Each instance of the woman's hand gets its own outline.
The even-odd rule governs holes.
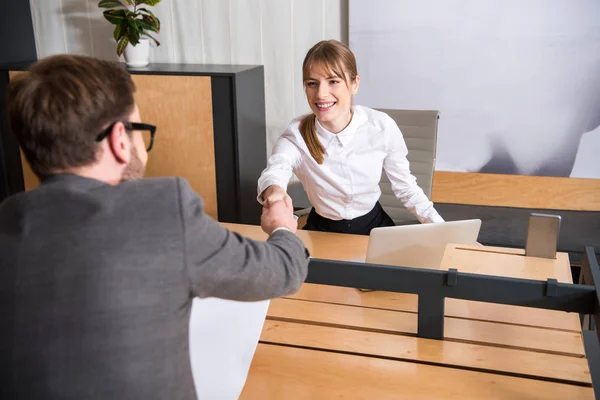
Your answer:
[[[283,201],[286,203],[292,203],[291,199],[287,193],[285,189],[280,186],[276,185],[272,185],[263,191],[262,196],[263,201],[268,208],[268,203],[273,203],[277,201]]]
[[[263,204],[263,212],[261,220],[261,225],[266,233],[270,234],[276,227],[285,227],[294,233],[296,232],[297,224],[296,219],[293,213],[293,204],[291,198],[283,188],[277,185],[273,185],[264,190],[262,194]]]

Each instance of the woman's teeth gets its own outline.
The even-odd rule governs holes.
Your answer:
[[[319,109],[326,109],[331,107],[336,103],[334,102],[331,102],[327,103],[318,103],[316,104]]]

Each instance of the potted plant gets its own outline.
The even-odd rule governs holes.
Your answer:
[[[153,40],[158,47],[160,44],[149,32],[159,33],[160,29],[160,21],[149,9],[143,6],[155,6],[162,0],[102,0],[98,4],[99,8],[107,9],[103,12],[104,17],[111,23],[115,25],[114,34],[114,38],[117,43],[116,51],[119,56],[124,55],[127,65],[134,67],[143,67],[149,64],[149,56],[150,40]]]

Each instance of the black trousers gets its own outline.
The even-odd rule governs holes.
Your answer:
[[[354,234],[369,235],[371,230],[376,227],[393,226],[395,225],[393,221],[383,209],[378,201],[375,206],[371,211],[364,215],[350,220],[331,220],[320,215],[312,208],[307,218],[307,224],[301,229],[307,230]]]

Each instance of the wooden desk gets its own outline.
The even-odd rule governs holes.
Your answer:
[[[451,268],[455,268],[463,272],[537,280],[545,280],[549,278],[555,278],[558,282],[573,283],[568,254],[558,252],[556,260],[532,257],[526,257],[523,249],[513,249],[493,247],[486,247],[482,248],[449,244],[446,249],[440,268],[447,270]],[[485,320],[568,330],[580,333],[581,329],[578,314],[549,310],[545,310],[472,302],[462,300],[448,299],[445,305],[450,309],[452,314],[467,318],[481,319]]]
[[[592,399],[593,395],[587,361],[584,355],[578,324],[573,325],[572,315],[560,312],[544,316],[547,311],[491,304],[447,301],[445,341],[416,338],[417,300],[415,295],[384,292],[362,292],[352,288],[305,284],[297,295],[272,301],[244,391],[241,399],[304,399],[342,397],[351,398],[523,398]],[[553,277],[569,282],[564,258],[548,264],[553,268],[536,269],[518,251],[493,248],[481,253],[481,248],[463,250],[454,246],[448,246],[441,268],[456,268],[464,272],[482,272],[492,259],[500,260],[486,271],[491,274],[505,274],[500,266],[509,265],[505,275],[541,279]],[[299,231],[300,236],[314,257],[347,260],[365,258],[368,237]],[[225,225],[231,229],[258,240],[267,238],[257,226]]]
[[[312,257],[335,260],[352,260],[364,258],[367,251],[368,241],[368,237],[361,235],[350,235],[334,234],[323,232],[308,231],[298,230],[297,234],[302,240],[310,252]],[[238,224],[223,223],[222,225],[249,238],[257,240],[266,240],[267,236],[258,226]]]
[[[265,344],[259,344],[254,357],[250,373],[240,399],[287,399],[302,400],[325,399],[363,399],[392,400],[437,399],[476,400],[487,399],[508,400],[521,399],[558,400],[593,399],[591,388],[454,368],[347,354]]]
[[[453,268],[463,272],[528,279],[543,280],[554,278],[560,282],[573,283],[570,268],[568,253],[557,253],[556,259],[549,259],[533,257],[526,257],[524,249],[503,248],[486,246],[478,247],[452,244],[448,244],[445,251],[440,268],[446,270]]]
[[[555,278],[560,282],[572,283],[568,255],[560,252],[556,260],[526,257],[521,249],[506,249],[495,247],[479,247],[459,246],[449,244],[442,260],[440,269],[455,268],[462,272],[541,280]],[[536,309],[453,299],[447,299],[445,315],[449,317],[464,318],[483,321],[501,322],[526,326],[551,328],[574,332],[581,332],[578,315],[559,311]],[[418,296],[411,294],[380,292],[361,293],[351,288],[347,288],[305,284],[298,293],[291,297],[297,299],[361,306],[416,313]],[[330,245],[319,244],[315,248],[318,255],[312,254],[320,258],[347,260],[355,260],[365,257],[368,238],[363,236],[349,235],[348,255],[339,254],[340,238],[335,237]],[[330,240],[327,233],[319,233],[326,236],[314,237],[313,232],[302,231],[298,233],[309,248],[318,240]]]

